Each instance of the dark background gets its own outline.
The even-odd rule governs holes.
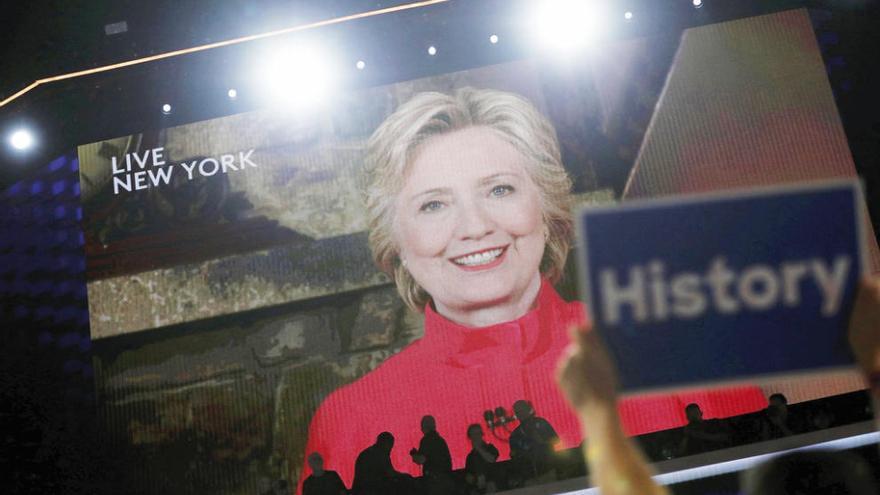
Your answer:
[[[239,45],[41,86],[0,109],[0,191],[0,306],[4,331],[0,369],[0,423],[7,427],[0,440],[0,464],[8,468],[0,483],[6,493],[117,493],[125,483],[125,461],[104,448],[101,428],[96,421],[85,292],[84,267],[74,148],[78,144],[251,110],[259,104],[245,95],[233,102],[225,97],[226,88],[246,84],[251,76],[239,69],[249,56],[250,45]],[[5,98],[37,79],[177,49],[406,2],[351,0],[293,1],[271,0],[188,1],[56,0],[4,3],[0,11],[0,97]],[[865,181],[875,229],[880,218],[880,162],[880,109],[875,91],[880,85],[876,61],[880,46],[880,10],[876,2],[853,0],[811,2],[781,1],[705,0],[704,8],[694,9],[687,0],[617,2],[615,8],[634,11],[639,22],[621,23],[614,36],[624,37],[677,32],[685,27],[799,6],[810,6],[817,35],[857,169]],[[526,57],[531,49],[518,35],[523,27],[517,16],[526,1],[454,0],[444,4],[323,29],[319,34],[341,47],[349,47],[353,62],[361,57],[374,61],[367,72],[346,74],[344,84],[351,88],[376,85]],[[12,154],[4,144],[7,130],[24,122],[37,128],[41,146],[29,154]],[[599,173],[607,186],[619,191],[626,174],[611,170]],[[127,32],[107,37],[104,25],[126,20]],[[511,43],[493,48],[483,41],[493,32]],[[431,59],[424,52],[429,43],[443,48],[440,55]],[[172,101],[176,111],[163,116],[160,105]]]

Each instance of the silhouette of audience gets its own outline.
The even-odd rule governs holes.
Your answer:
[[[541,476],[554,468],[553,462],[555,446],[559,441],[559,437],[550,423],[545,419],[536,415],[531,403],[525,400],[519,400],[514,403],[513,408],[515,414],[520,423],[510,436],[510,457],[516,461],[517,469],[528,476]]]
[[[769,404],[764,413],[760,435],[762,440],[768,440],[781,438],[789,436],[799,432],[802,428],[794,424],[789,415],[788,404],[787,398],[782,393],[773,393],[769,399]]]
[[[308,457],[308,463],[313,473],[303,482],[302,495],[344,495],[348,493],[348,490],[336,471],[328,470],[324,469],[322,456],[317,452],[313,452]]]
[[[421,419],[421,429],[423,436],[420,442],[418,449],[413,449],[409,452],[415,463],[421,465],[423,469],[423,475],[428,476],[445,475],[451,472],[452,468],[451,457],[447,443],[436,430],[436,421],[433,416],[427,415]]]
[[[389,432],[383,432],[378,435],[375,443],[364,450],[358,455],[355,464],[355,472],[352,489],[353,495],[382,495],[392,493],[398,493],[403,494],[412,492],[412,477],[404,473],[400,473],[394,469],[391,459],[391,453],[394,443],[394,436]]]
[[[452,471],[452,464],[451,457],[447,443],[437,431],[435,417],[426,414],[421,420],[420,426],[423,436],[417,449],[413,449],[409,452],[414,462],[422,466],[423,476],[421,482],[423,492],[430,494],[435,493],[439,494],[448,493],[454,488],[450,475]]]
[[[730,436],[723,424],[718,420],[704,420],[702,411],[698,404],[692,403],[686,406],[685,411],[688,423],[682,430],[683,435],[679,448],[679,455],[685,456],[700,453],[725,447],[729,445]]]
[[[469,494],[494,493],[497,488],[498,481],[495,463],[499,455],[498,449],[492,444],[485,442],[483,429],[480,424],[475,424],[468,425],[467,436],[471,443],[472,449],[467,456],[465,468]]]

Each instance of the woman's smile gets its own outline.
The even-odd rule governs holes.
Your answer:
[[[492,268],[500,264],[504,259],[504,255],[508,246],[503,247],[491,248],[457,257],[451,259],[452,262],[467,271],[478,271]]]

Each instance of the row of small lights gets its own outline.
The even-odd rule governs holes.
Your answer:
[[[19,128],[12,131],[8,140],[9,145],[15,150],[19,152],[24,152],[33,148],[36,144],[36,140],[33,133],[27,129],[23,128]],[[173,108],[170,103],[164,103],[161,107],[162,114],[167,115],[172,114]],[[227,90],[227,97],[231,100],[237,99],[238,92],[234,87]],[[437,56],[438,50],[436,46],[432,45],[427,48],[427,52],[429,56]],[[631,11],[626,11],[623,15],[624,21],[632,21],[635,14]],[[355,64],[356,70],[364,70],[367,63],[363,60],[358,60]],[[499,43],[499,36],[496,34],[491,34],[488,39],[491,44],[495,44]],[[696,8],[701,8],[703,5],[703,0],[692,0],[692,5]]]
[[[230,88],[227,92],[227,97],[231,100],[237,99],[238,95],[238,91],[234,88]],[[172,105],[169,103],[164,103],[161,108],[162,114],[169,115],[172,111]],[[429,56],[435,56],[438,52],[437,46],[432,45],[427,48],[427,52]],[[358,70],[364,70],[366,67],[366,62],[363,60],[358,60],[355,64],[355,68]],[[493,34],[488,37],[490,44],[497,44],[500,38],[497,34]],[[628,11],[627,14],[631,14]],[[631,16],[626,18],[628,19],[632,16]]]

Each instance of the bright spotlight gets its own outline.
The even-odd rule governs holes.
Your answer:
[[[702,7],[703,3],[702,0],[692,0],[692,3],[695,8],[699,8]]]
[[[497,44],[499,40],[499,38],[497,35],[493,34],[489,37],[489,39],[490,43],[495,44]]]
[[[555,50],[574,50],[581,48],[602,35],[607,24],[602,2],[591,2],[580,0],[543,0],[532,14],[535,36],[542,45]]]
[[[630,11],[628,11],[624,13],[624,16],[625,20],[629,21],[630,20],[633,18],[633,13]]]
[[[237,90],[233,88],[230,88],[227,93],[228,98],[231,99],[236,99],[237,97]]]
[[[363,70],[365,67],[365,62],[362,60],[358,60],[356,63],[356,68],[359,70]]]
[[[167,103],[166,103],[162,105],[162,113],[168,115],[166,114],[170,114],[172,109],[171,105]]]
[[[437,51],[437,49],[434,45],[428,47],[428,54],[432,56],[436,55]]]
[[[25,129],[20,129],[13,131],[9,138],[9,143],[15,150],[24,151],[31,149],[33,147],[35,140],[33,134],[29,131]]]
[[[336,79],[331,62],[333,58],[317,46],[301,42],[274,49],[263,61],[257,73],[261,75],[260,79],[265,83],[266,95],[270,100],[266,103],[273,105],[281,104],[288,108],[305,108],[317,105],[323,102],[331,92]]]

